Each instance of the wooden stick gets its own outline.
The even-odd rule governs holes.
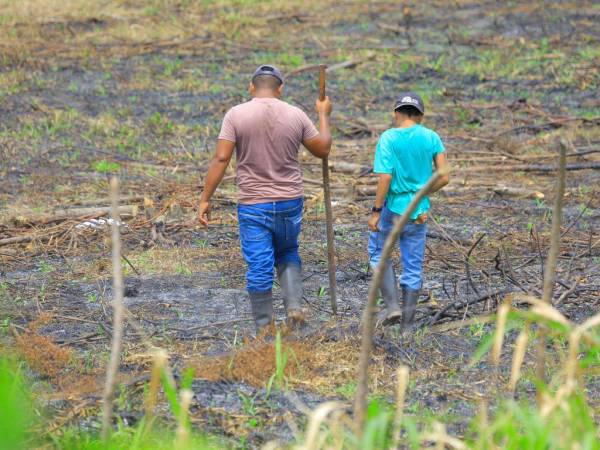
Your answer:
[[[35,239],[37,235],[35,234],[28,234],[30,235],[17,236],[1,239],[0,240],[0,246],[10,245],[12,244],[29,242]]]
[[[111,352],[107,372],[103,398],[103,410],[101,434],[102,440],[106,443],[110,436],[111,423],[113,411],[112,404],[115,390],[116,378],[119,366],[123,332],[123,318],[124,312],[123,303],[124,287],[121,263],[121,245],[119,225],[119,210],[118,206],[119,198],[119,183],[117,178],[113,177],[110,182],[111,214],[113,221],[111,225],[112,231],[112,254],[113,276],[113,328]]]
[[[81,217],[98,218],[110,213],[111,207],[99,206],[95,206],[93,207],[87,207],[64,209],[59,209],[50,214],[34,214],[27,216],[13,218],[12,220],[28,223],[40,223],[44,224],[54,222],[63,221],[69,219],[75,219]],[[139,212],[139,207],[136,205],[120,205],[118,209],[119,216],[125,215],[128,216],[136,216]]]
[[[556,276],[556,267],[560,250],[561,226],[563,203],[565,189],[566,167],[566,157],[567,143],[561,139],[558,167],[557,188],[552,217],[551,241],[546,266],[544,273],[542,301],[548,304],[552,304],[552,300]],[[545,382],[546,378],[545,374],[546,364],[547,327],[540,323],[538,337],[536,369],[536,375],[539,381]],[[541,393],[538,389],[537,401],[541,405]]]
[[[333,223],[333,217],[331,201],[329,170],[329,164],[328,159],[326,156],[322,161],[324,199],[326,215],[327,241],[328,266],[329,280],[329,288],[330,302],[333,314],[337,316],[337,300],[336,293],[337,289],[335,251]],[[326,85],[326,65],[319,65],[319,100],[323,101],[326,97],[325,93]]]
[[[519,171],[528,172],[540,172],[549,173],[557,171],[558,168],[554,165],[529,165],[525,164],[519,165],[503,165],[499,164],[493,166],[494,171],[508,171],[515,172]],[[565,171],[590,170],[596,170],[600,169],[600,162],[594,161],[582,163],[574,163],[565,165]],[[478,172],[490,170],[492,166],[476,165],[478,166],[474,166],[463,168],[458,168],[457,171],[461,173]]]
[[[402,216],[394,223],[393,227],[384,244],[379,264],[375,268],[369,289],[367,303],[363,311],[362,326],[362,337],[361,350],[359,358],[357,387],[354,408],[354,416],[355,430],[358,435],[362,434],[367,403],[368,385],[368,370],[372,345],[372,340],[374,328],[374,309],[379,289],[385,270],[385,263],[389,258],[403,229],[413,212],[435,183],[448,172],[449,167],[434,173],[428,182],[415,195]]]

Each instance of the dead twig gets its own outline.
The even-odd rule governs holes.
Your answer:
[[[562,211],[565,188],[567,143],[561,139],[558,167],[557,189],[552,218],[551,242],[545,269],[544,274],[542,297],[542,301],[547,304],[551,304],[556,276],[556,269],[560,248]],[[537,350],[536,373],[538,380],[545,381],[547,328],[540,324]],[[541,394],[538,390],[538,403],[541,403]]]
[[[572,286],[560,295],[556,302],[553,302],[553,306],[555,306],[559,305],[565,301],[568,297],[576,291],[579,284],[581,280],[581,276],[575,280],[575,281]]]
[[[468,251],[465,258],[465,270],[467,277],[468,283],[471,287],[476,295],[479,295],[479,291],[477,289],[472,279],[470,269],[471,262],[470,261],[472,253],[477,246],[482,240],[486,235],[486,233],[482,233],[479,238],[475,241]]]
[[[510,289],[502,289],[494,291],[485,293],[478,297],[460,302],[454,302],[448,305],[436,313],[430,313],[434,316],[427,322],[427,325],[431,325],[435,323],[442,317],[450,310],[454,308],[454,309],[458,310],[465,307],[479,303],[493,297],[500,297],[510,292]]]

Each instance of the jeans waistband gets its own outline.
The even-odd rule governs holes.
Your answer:
[[[302,197],[290,200],[284,200],[271,202],[267,202],[254,204],[238,204],[238,211],[251,210],[259,210],[267,212],[285,212],[294,210],[299,208],[303,206],[303,199]]]

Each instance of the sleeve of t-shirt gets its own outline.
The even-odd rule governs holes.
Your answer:
[[[218,138],[219,139],[227,140],[232,142],[236,142],[236,134],[232,116],[233,114],[231,109],[225,115],[222,124],[220,132]]]
[[[433,156],[434,156],[445,151],[445,148],[441,140],[441,139],[437,133],[433,132],[433,140],[432,138],[433,143],[432,148],[432,152]]]
[[[299,116],[302,128],[302,142],[309,140],[315,137],[319,134],[315,126],[305,112],[299,109]]]
[[[393,174],[393,167],[392,152],[387,139],[385,135],[382,135],[379,140],[376,147],[374,162],[374,167],[373,172],[383,174]]]

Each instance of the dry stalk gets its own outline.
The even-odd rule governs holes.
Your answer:
[[[396,397],[396,408],[394,424],[394,431],[392,448],[396,448],[399,446],[401,434],[401,425],[403,417],[403,412],[405,401],[406,391],[409,380],[409,368],[405,366],[400,366],[397,370]]]
[[[369,289],[367,301],[363,311],[362,324],[362,340],[358,366],[357,388],[354,409],[354,419],[356,434],[361,436],[367,402],[368,386],[368,369],[372,346],[372,340],[374,329],[374,308],[377,295],[383,276],[385,265],[395,246],[398,238],[412,213],[434,184],[443,176],[449,172],[449,167],[445,167],[434,173],[430,179],[421,190],[417,192],[403,215],[395,221],[394,225],[384,244],[380,261],[375,269]]]
[[[563,200],[565,187],[567,142],[561,138],[560,145],[559,166],[557,184],[557,191],[553,209],[551,238],[551,243],[545,270],[543,283],[542,302],[551,303],[554,287],[556,275],[556,269],[560,248],[560,241]],[[546,357],[547,327],[541,324],[539,327],[539,333],[537,351],[536,374],[539,381],[546,382]],[[538,390],[538,404],[541,400]]]
[[[570,321],[561,313],[556,309],[548,304],[539,301],[536,303],[534,303],[530,310],[531,312],[544,318],[550,321],[556,322],[560,324],[570,328],[572,325]]]
[[[447,433],[445,425],[439,422],[434,422],[432,426],[434,430],[430,433],[422,434],[422,440],[427,441],[431,441],[435,442],[435,450],[445,450],[446,446],[459,450],[468,449],[464,442],[459,439],[449,435]]]
[[[160,378],[168,359],[168,353],[162,349],[158,349],[154,352],[153,359],[153,363],[150,380],[148,396],[146,400],[145,411],[146,409],[146,416],[149,426],[151,425],[154,414],[154,410],[157,402],[158,393],[160,385]]]
[[[113,327],[111,351],[103,396],[103,410],[101,436],[103,441],[107,443],[110,433],[110,428],[112,416],[112,403],[114,395],[117,374],[119,366],[123,332],[123,295],[124,287],[122,270],[121,265],[121,245],[119,225],[120,218],[118,213],[119,193],[119,183],[117,178],[113,177],[110,182],[111,216],[113,220],[111,225],[112,233],[112,254],[113,276]]]
[[[571,333],[569,339],[569,357],[566,368],[566,384],[574,389],[576,387],[577,381],[579,346],[581,339],[586,332],[590,329],[600,325],[600,314],[596,314],[596,315],[588,319],[582,324],[574,329]]]
[[[504,333],[505,331],[508,313],[509,313],[511,309],[511,305],[510,300],[506,300],[498,309],[498,314],[496,328],[496,332],[492,349],[491,355],[493,364],[498,367],[500,363],[501,352],[504,339]]]
[[[484,436],[486,448],[492,449],[496,447],[494,447],[491,435],[489,432],[488,407],[487,401],[485,399],[481,399],[479,405],[479,409],[477,417],[478,426],[480,431]]]
[[[344,406],[341,402],[329,401],[331,402],[326,402],[318,406],[311,414],[306,434],[306,442],[297,449],[300,450],[316,450],[320,448],[319,441],[321,441],[320,436],[320,432],[321,426],[325,421],[328,415],[333,412],[344,408]]]
[[[178,425],[176,431],[176,436],[175,449],[184,449],[189,447],[189,443],[190,433],[188,423],[189,408],[194,395],[192,391],[188,389],[183,389],[180,393],[180,413],[178,419]]]
[[[342,423],[342,419],[346,417],[342,411],[336,411],[332,414],[332,418],[330,421],[330,427],[332,440],[332,444],[329,448],[329,450],[342,450],[344,447],[344,429]]]
[[[521,369],[526,352],[530,328],[530,324],[527,323],[519,335],[516,340],[511,370],[511,374],[509,384],[509,391],[514,395],[519,378],[520,380]]]
[[[593,316],[580,325],[575,327],[559,312],[554,308],[538,299],[528,296],[518,297],[534,306],[530,309],[542,317],[562,324],[570,328],[568,357],[565,363],[565,382],[559,387],[554,395],[544,392],[537,397],[541,416],[546,417],[558,407],[566,407],[565,400],[578,388],[578,378],[579,368],[578,359],[581,340],[591,343],[595,342],[593,338],[588,332],[591,328],[600,326],[600,314]],[[516,367],[520,369],[526,348],[526,338],[522,337],[529,325],[528,324],[517,340],[514,357],[510,388],[514,391],[519,376]],[[521,343],[522,339],[525,343]]]

